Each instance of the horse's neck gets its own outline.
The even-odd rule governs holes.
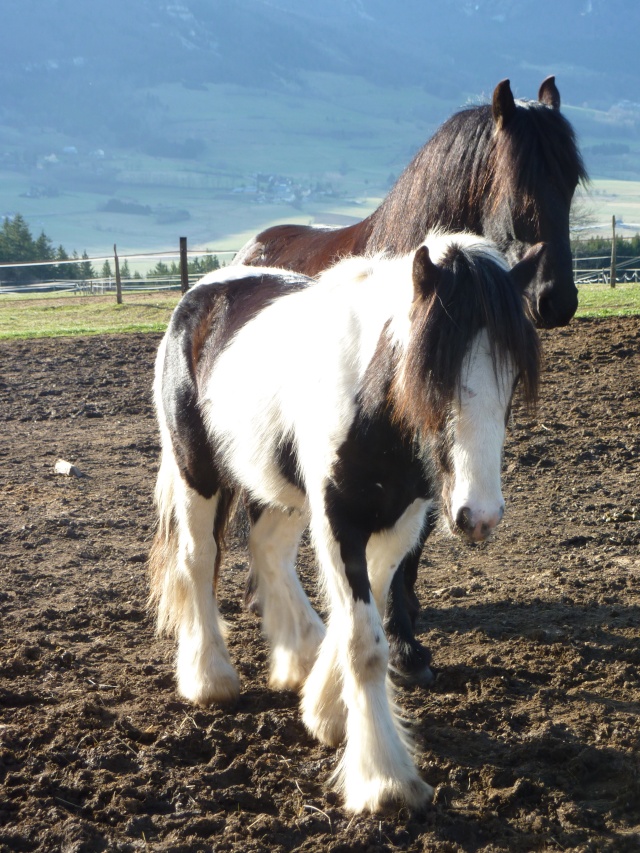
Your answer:
[[[444,149],[441,141],[434,138],[428,142],[409,165],[387,197],[371,216],[371,233],[368,250],[398,253],[412,252],[420,245],[429,231],[440,229],[451,232],[465,230],[480,234],[484,234],[484,202],[491,188],[491,171],[489,163],[490,144],[475,147],[471,142],[464,152],[462,163],[456,150]]]

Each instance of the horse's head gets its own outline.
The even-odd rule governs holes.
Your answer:
[[[545,256],[526,292],[530,314],[538,327],[547,328],[566,325],[577,310],[578,296],[573,276],[569,229],[570,209],[576,186],[587,177],[571,125],[560,113],[560,95],[552,76],[541,84],[537,101],[515,101],[508,80],[500,82],[493,93],[492,114],[494,127],[491,165],[492,183],[484,201],[482,232],[497,243],[512,264],[520,260],[531,246],[542,241],[548,244]]]
[[[539,370],[539,347],[536,330],[524,311],[522,294],[538,271],[545,254],[545,246],[535,246],[513,269],[508,270],[504,260],[487,241],[464,248],[453,243],[437,266],[432,262],[426,245],[416,252],[413,271],[416,300],[426,300],[430,320],[423,327],[431,339],[421,355],[427,369],[428,412],[437,414],[431,420],[432,460],[441,483],[443,515],[452,531],[475,543],[486,539],[502,518],[504,510],[501,482],[502,451],[513,394],[519,381],[528,402],[536,398]]]

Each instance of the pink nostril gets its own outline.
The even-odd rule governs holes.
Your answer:
[[[470,539],[477,542],[485,540],[500,522],[504,514],[504,505],[502,505],[494,515],[490,517],[485,516],[481,520],[476,522],[473,516],[472,510],[468,507],[462,507],[458,512],[456,516],[455,524],[458,530],[463,533]]]
[[[504,506],[501,506],[496,515],[477,524],[473,532],[473,538],[477,541],[481,541],[487,538],[493,530],[499,524],[503,517],[504,513]]]

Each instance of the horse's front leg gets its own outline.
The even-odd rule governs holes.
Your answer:
[[[326,519],[319,530],[312,530],[329,600],[330,614],[327,633],[317,661],[305,685],[302,704],[304,721],[311,731],[323,740],[327,729],[327,714],[332,710],[339,716],[346,708],[346,746],[334,778],[344,797],[346,808],[354,812],[375,811],[392,801],[402,801],[413,807],[420,807],[430,800],[433,790],[419,776],[410,754],[408,736],[395,712],[387,690],[388,644],[384,633],[381,616],[370,586],[367,568],[365,537],[343,525],[337,539]],[[335,703],[336,685],[342,689],[342,707]]]
[[[415,637],[415,627],[420,608],[419,602],[415,592],[415,587],[421,555],[426,540],[435,527],[436,519],[436,512],[432,510],[427,513],[422,532],[414,549],[405,555],[391,582],[386,611],[385,626],[390,646],[390,661],[392,674],[398,682],[428,687],[434,683],[435,676],[431,666],[431,652]]]

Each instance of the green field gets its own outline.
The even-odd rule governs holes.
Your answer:
[[[117,305],[115,294],[108,296],[59,296],[26,298],[0,297],[0,339],[12,339],[38,337],[53,337],[134,332],[154,332],[164,331],[172,311],[181,296],[178,291],[126,295],[121,305]]]
[[[579,305],[576,317],[594,317],[640,315],[640,283],[628,282],[617,284],[614,289],[604,284],[587,284],[579,286]]]
[[[336,213],[359,219],[371,212],[386,192],[392,180],[456,105],[436,100],[419,88],[375,87],[359,79],[326,74],[309,74],[303,87],[285,94],[218,84],[195,90],[172,84],[140,92],[157,103],[158,125],[148,132],[176,144],[192,138],[204,142],[204,151],[191,160],[106,148],[100,159],[79,147],[77,157],[59,153],[77,141],[38,128],[29,144],[28,159],[38,165],[30,170],[0,170],[3,205],[0,215],[22,212],[35,235],[43,229],[55,244],[94,256],[108,253],[115,242],[121,254],[172,249],[184,235],[192,248],[236,249],[265,225],[283,221],[309,223]],[[304,201],[300,209],[284,202],[261,204],[240,191],[259,172],[289,177],[307,187],[323,181],[333,186],[334,198]],[[152,207],[153,216],[108,213],[101,209],[111,197]],[[160,223],[154,212],[169,208],[188,212],[189,218],[174,222]],[[0,150],[19,152],[19,141],[0,130]],[[59,195],[33,197],[33,187],[54,187]]]
[[[377,86],[360,78],[322,73],[307,73],[300,85],[281,92],[216,83],[194,89],[174,83],[137,92],[155,106],[147,137],[166,146],[196,139],[200,148],[190,159],[108,147],[91,150],[74,139],[35,125],[28,137],[0,126],[0,153],[22,165],[9,168],[4,158],[0,167],[2,202],[1,216],[21,212],[36,237],[43,229],[54,244],[98,258],[110,253],[115,242],[121,255],[177,249],[179,236],[187,236],[190,249],[236,250],[254,233],[276,222],[313,223],[331,221],[336,215],[357,221],[372,212],[416,151],[449,115],[464,104],[432,97],[420,87]],[[611,181],[593,177],[585,202],[596,227],[593,233],[606,233],[613,214],[627,223],[640,223],[640,181]],[[329,183],[335,194],[330,197],[305,197],[296,205],[282,200],[263,203],[246,191],[256,173],[284,176],[307,188]],[[562,108],[573,122],[588,121],[588,135],[579,141],[586,146],[599,143],[598,129],[608,127],[594,111],[568,106]],[[150,215],[106,212],[103,208],[110,198],[150,207]],[[77,146],[76,155],[63,154],[68,146]],[[467,93],[468,102],[478,101],[477,93]]]
[[[591,210],[594,221],[600,228],[592,229],[592,233],[604,236],[611,236],[611,229],[612,217],[615,216],[618,223],[617,230],[618,236],[631,235],[640,232],[640,181],[628,181],[601,179],[593,179],[584,197],[585,206]],[[586,233],[591,233],[589,228]]]
[[[165,329],[172,311],[181,296],[178,291],[169,292],[125,294],[122,306],[116,303],[115,295],[103,296],[61,296],[21,298],[5,296],[0,298],[0,339],[9,339],[134,332],[159,332]],[[626,283],[613,288],[600,284],[585,285],[580,288],[578,317],[640,314],[640,284]]]

